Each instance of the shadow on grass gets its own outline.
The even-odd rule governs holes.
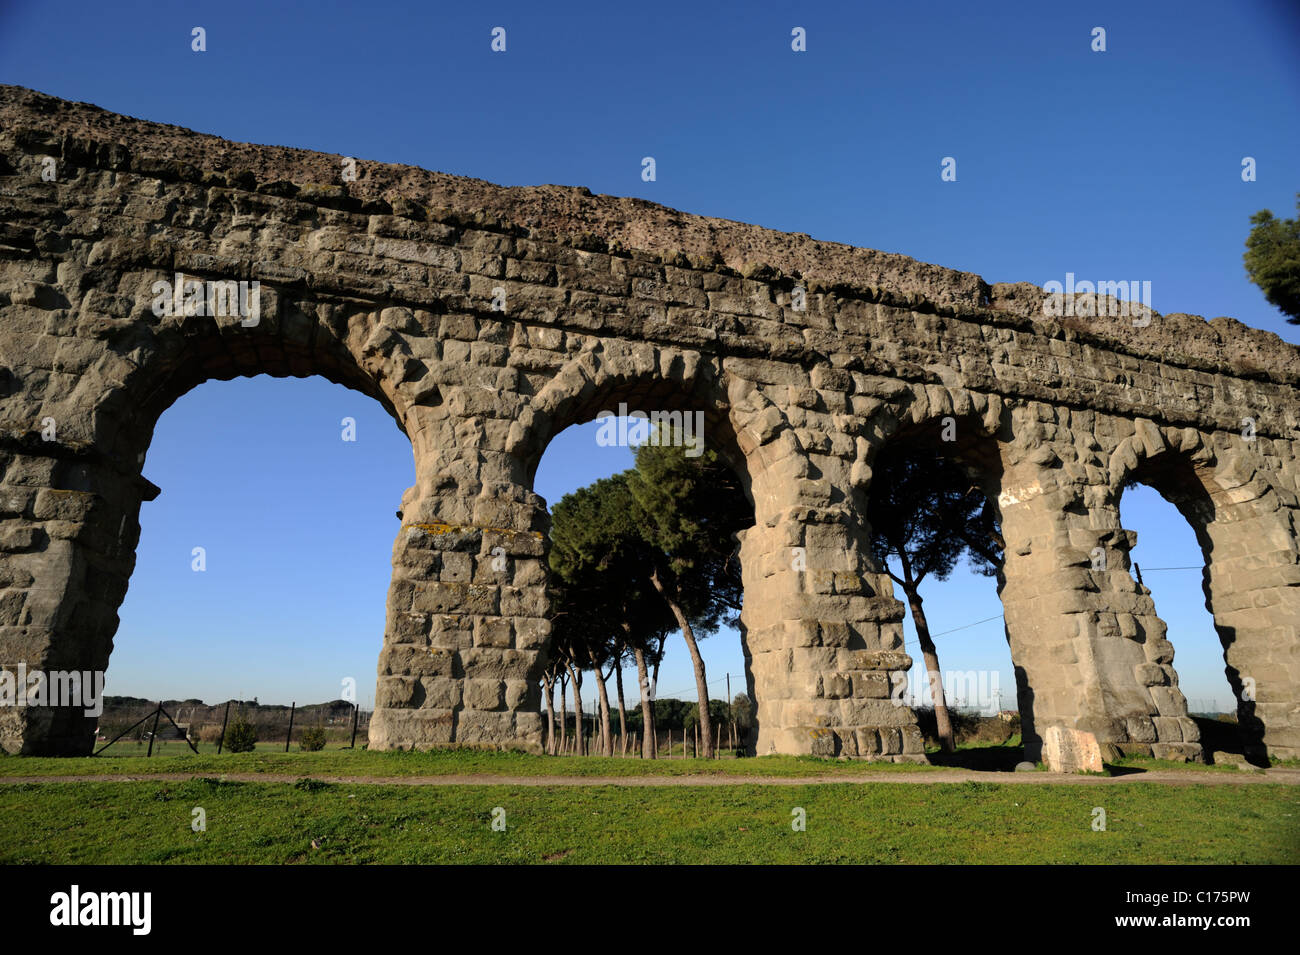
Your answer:
[[[1137,774],[1141,774],[1151,771],[1143,767],[1117,764],[1107,763],[1103,763],[1105,774],[1112,776],[1121,776]]]
[[[1213,718],[1201,715],[1193,715],[1192,718],[1198,727],[1202,748],[1207,758],[1212,758],[1215,753],[1222,754],[1221,758],[1213,761],[1221,764],[1244,763],[1257,768],[1268,768],[1271,762],[1261,748],[1247,745],[1237,721],[1231,718]]]
[[[1013,772],[1017,764],[1025,760],[1024,750],[1023,746],[994,745],[961,747],[951,754],[940,751],[928,752],[927,756],[932,765],[988,772]]]

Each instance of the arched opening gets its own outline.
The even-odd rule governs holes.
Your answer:
[[[1143,459],[1126,477],[1119,498],[1122,527],[1137,534],[1130,552],[1131,570],[1140,592],[1153,602],[1162,629],[1144,636],[1150,641],[1168,641],[1168,650],[1151,657],[1164,665],[1151,669],[1147,682],[1157,706],[1183,707],[1199,729],[1201,745],[1207,759],[1216,751],[1235,756],[1257,756],[1263,747],[1263,726],[1254,714],[1254,678],[1233,662],[1238,654],[1235,629],[1218,620],[1215,610],[1213,564],[1218,556],[1212,531],[1219,514],[1208,484],[1187,455],[1168,451]]]
[[[367,714],[374,706],[374,666],[384,638],[384,603],[392,575],[391,556],[401,493],[414,482],[411,445],[385,408],[370,398],[319,377],[292,380],[262,376],[207,382],[187,392],[159,417],[143,468],[162,493],[141,507],[139,539],[131,585],[123,602],[105,689],[108,696],[187,701],[171,715],[203,742],[212,743],[220,732],[225,701],[240,700],[231,710],[254,724],[263,743],[284,743],[292,703],[298,706],[293,723],[295,740],[318,723],[332,745],[350,741],[351,703],[360,706],[359,743],[366,740]],[[100,737],[111,738],[116,724],[132,722],[110,706],[101,720]]]
[[[898,428],[877,448],[871,460],[871,478],[861,505],[869,526],[874,561],[885,568],[903,605],[904,650],[913,658],[905,686],[895,687],[893,698],[914,708],[932,760],[975,768],[1011,770],[1023,758],[1022,723],[1032,727],[1032,697],[1024,668],[1016,665],[1016,642],[1002,622],[1001,588],[1002,538],[999,505],[1002,470],[998,444],[973,417],[950,416]],[[990,637],[1001,628],[1007,645]],[[949,738],[960,748],[954,752],[945,752]]]
[[[754,682],[737,607],[708,624],[687,613],[698,660],[670,607],[677,598],[672,587],[657,591],[644,576],[648,567],[628,562],[627,593],[637,592],[637,604],[603,605],[596,640],[581,642],[564,620],[553,617],[551,657],[542,678],[542,700],[547,752],[655,756],[751,752],[757,730]],[[746,467],[726,411],[713,397],[707,383],[686,383],[656,376],[632,376],[605,382],[581,396],[560,403],[548,435],[541,435],[526,461],[530,483],[551,509],[568,507],[585,488],[596,494],[602,479],[619,479],[638,468],[637,444],[656,444],[658,435],[673,435],[671,458],[690,467],[712,468],[727,479],[727,513],[743,514],[723,531],[735,568],[739,569],[739,541],[754,519]],[[551,525],[552,593],[564,596],[564,576],[555,565],[555,524]],[[707,687],[707,732],[700,717],[700,673]],[[743,693],[748,697],[739,712],[730,704]],[[555,614],[573,613],[572,607],[554,605]],[[612,637],[599,640],[602,621]],[[588,649],[599,643],[599,654]]]
[[[206,382],[264,375],[301,378],[319,376],[377,400],[379,421],[388,416],[407,434],[419,433],[420,416],[440,402],[437,389],[421,378],[408,346],[375,311],[356,305],[289,300],[264,288],[260,311],[242,319],[240,314],[149,313],[148,297],[139,318],[115,328],[106,341],[103,371],[84,376],[80,385],[89,397],[84,412],[60,416],[60,440],[46,457],[43,494],[49,503],[33,515],[41,527],[40,578],[24,611],[25,638],[46,669],[106,674],[121,607],[135,565],[142,505],[157,498],[160,490],[142,472],[160,415],[182,396]],[[60,705],[23,710],[20,724],[5,729],[7,739],[20,739],[23,752],[79,756],[92,751],[97,717],[78,706]],[[271,409],[261,408],[223,424],[242,425],[255,435]],[[196,541],[186,549],[186,563],[208,559]],[[153,275],[141,276],[141,288],[149,289]],[[370,683],[358,673],[358,686]]]

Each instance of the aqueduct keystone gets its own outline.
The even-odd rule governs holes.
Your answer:
[[[874,457],[886,442],[952,418],[983,451],[982,486],[997,501],[1007,548],[999,583],[1031,759],[1047,726],[1085,729],[1119,750],[1198,758],[1201,746],[1176,679],[1173,644],[1127,560],[1134,536],[1119,525],[1118,500],[1128,482],[1146,481],[1176,504],[1195,529],[1206,556],[1205,588],[1245,722],[1273,755],[1300,756],[1300,349],[1229,319],[1166,314],[1141,327],[1124,318],[1046,317],[1035,285],[989,285],[974,274],[568,187],[506,188],[403,166],[356,162],[357,179],[344,182],[342,157],[227,141],[0,86],[0,663],[48,669],[106,669],[134,557],[140,505],[158,493],[142,472],[156,418],[181,394],[205,380],[259,374],[327,377],[379,399],[412,441],[418,480],[403,496],[370,744],[377,749],[450,744],[540,746],[539,679],[550,635],[544,557],[548,515],[531,482],[539,456],[555,433],[615,405],[703,409],[710,439],[739,470],[756,516],[741,545],[746,593],[742,633],[759,724],[754,750],[904,760],[924,759],[913,713],[890,697],[911,662],[902,644],[902,606],[870,557],[864,516]],[[0,710],[0,745],[13,752],[87,753],[94,724],[74,708]],[[156,282],[259,282],[259,314],[155,314]]]

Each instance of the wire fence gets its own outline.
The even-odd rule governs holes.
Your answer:
[[[217,753],[228,749],[226,734],[232,723],[241,722],[250,726],[257,751],[284,751],[301,746],[305,732],[323,736],[325,748],[365,747],[372,713],[343,700],[307,706],[262,705],[255,701],[229,701],[210,706],[197,700],[177,701],[150,701],[108,697],[96,731],[96,749],[114,755],[174,754],[184,752]]]
[[[604,737],[599,714],[584,713],[580,728],[574,713],[566,713],[563,723],[556,712],[553,729],[547,729],[544,743],[547,752],[556,755],[604,755]],[[674,727],[670,713],[656,714],[656,726],[650,740],[650,752],[658,758],[700,758],[706,754],[699,721],[691,720]],[[733,718],[722,717],[712,721],[713,759],[741,758],[747,754],[746,743],[749,726]],[[610,722],[610,751],[613,756],[638,757],[642,756],[643,727],[640,720],[626,721],[626,729],[621,729],[615,710]]]

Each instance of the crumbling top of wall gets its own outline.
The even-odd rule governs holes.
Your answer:
[[[21,87],[0,85],[0,128],[21,147],[48,149],[79,163],[171,180],[212,184],[283,195],[329,207],[444,221],[553,237],[590,250],[635,249],[694,266],[730,268],[754,278],[798,277],[815,289],[853,295],[864,290],[873,301],[882,294],[917,311],[934,311],[998,323],[1031,324],[1039,334],[1082,341],[1121,353],[1245,377],[1300,385],[1300,348],[1273,334],[1222,316],[1209,321],[1195,315],[1154,313],[1151,326],[1135,327],[1130,318],[1105,316],[1059,320],[1043,315],[1043,289],[1028,282],[989,284],[976,274],[935,266],[901,255],[849,246],[733,221],[689,214],[640,199],[592,194],[587,188],[561,186],[509,187],[404,165],[356,160],[356,181],[342,182],[342,156],[284,147],[237,143],[175,126],[134,119],[89,104],[69,102]]]

